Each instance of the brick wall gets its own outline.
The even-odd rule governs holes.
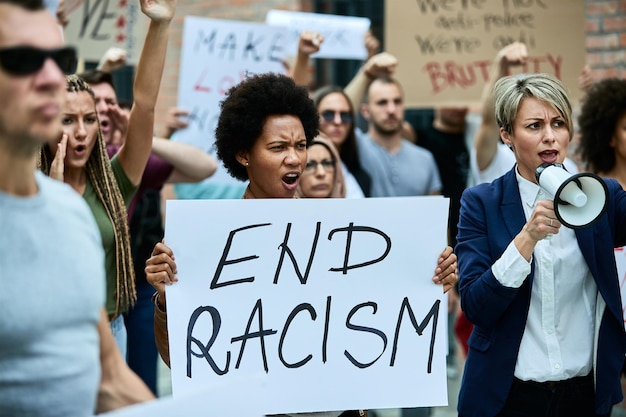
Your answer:
[[[267,12],[272,9],[277,9],[297,11],[312,11],[311,4],[313,0],[187,0],[178,2],[175,18],[171,25],[170,39],[157,107],[156,133],[160,135],[163,131],[165,116],[168,108],[176,105],[178,84],[180,51],[182,40],[183,21],[185,16],[195,16],[243,21],[264,22]]]
[[[595,80],[612,77],[626,78],[626,0],[585,0],[585,20],[586,40],[587,62],[591,68]]]

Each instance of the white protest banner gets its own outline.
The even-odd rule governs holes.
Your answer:
[[[270,72],[283,73],[284,47],[286,32],[283,28],[270,27],[263,24],[186,16],[184,23],[178,86],[178,106],[191,112],[188,118],[189,127],[179,132],[176,139],[209,150],[214,142],[214,132],[219,115],[219,104],[228,90],[241,81],[249,74]]]
[[[289,29],[289,35],[287,39],[286,51],[293,56],[297,54],[300,31],[309,30],[318,32],[325,37],[319,51],[311,56],[315,58],[356,59],[362,60],[367,58],[367,51],[364,44],[365,35],[370,26],[369,18],[312,13],[278,10],[270,10],[265,17],[268,25],[285,27]]]
[[[404,198],[334,199],[198,200],[174,200],[167,203],[166,242],[175,253],[179,282],[167,288],[168,323],[173,395],[227,383],[234,378],[262,377],[267,386],[263,414],[359,409],[438,406],[447,404],[446,368],[447,300],[440,286],[432,282],[437,260],[445,245],[449,199],[433,196]],[[210,401],[248,401],[247,386],[238,386],[231,394]]]
[[[385,50],[396,56],[399,61],[396,76],[403,86],[407,107],[431,107],[448,104],[478,104],[492,64],[499,50],[516,40],[526,44],[529,56],[525,65],[515,70],[515,73],[548,73],[563,81],[569,89],[573,102],[582,97],[582,92],[578,87],[578,76],[586,62],[585,39],[585,6],[582,0],[421,0],[413,1],[387,0],[385,4]]]
[[[149,20],[142,12],[138,1],[130,0],[65,0],[65,8],[68,15],[69,22],[64,32],[67,43],[78,47],[79,56],[85,60],[99,62],[104,53],[111,47],[117,47],[123,49],[127,52],[127,63],[133,65],[137,63],[142,49]]]
[[[129,406],[108,413],[98,414],[102,417],[163,417],[167,416],[204,417],[260,417],[264,415],[259,411],[264,400],[265,386],[259,378],[249,378],[245,380],[235,381],[230,384],[226,384],[210,389],[203,389],[180,395],[163,397],[158,399]],[[233,399],[231,403],[224,401],[214,401],[211,399],[226,396],[232,397],[231,391],[237,389],[237,385],[241,386],[243,384],[250,384],[248,401],[241,401]]]
[[[281,61],[285,58],[284,48],[287,29],[262,24],[186,16],[184,23],[178,86],[178,101],[177,106],[190,112],[188,119],[188,128],[176,132],[172,139],[194,145],[214,155],[215,128],[219,117],[219,105],[228,90],[251,74],[271,72],[284,73],[285,69]],[[231,183],[235,182],[221,165],[218,170],[209,180],[213,181]]]

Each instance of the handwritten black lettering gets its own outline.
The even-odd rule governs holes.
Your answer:
[[[531,13],[512,14],[506,11],[503,15],[492,14],[488,13],[483,16],[484,31],[489,32],[493,29],[508,28],[524,28],[531,29],[535,28],[534,17]]]
[[[441,10],[448,12],[454,11],[456,7],[460,4],[461,10],[467,10],[471,8],[482,9],[484,4],[486,0],[416,0],[417,3],[422,13],[432,12],[437,13]]]
[[[279,33],[274,35],[271,42],[270,41],[270,46],[268,50],[268,59],[273,62],[278,62],[282,61],[282,57],[284,53],[284,46],[285,42],[283,38],[283,35]]]
[[[458,54],[466,53],[471,54],[481,45],[480,39],[469,37],[456,37],[458,36],[445,37],[441,35],[436,35],[430,34],[426,36],[415,35],[415,39],[419,47],[422,54],[426,55],[431,54],[456,52]]]
[[[293,223],[288,223],[286,229],[284,240],[278,247],[282,248],[278,264],[276,270],[273,283],[277,284],[279,275],[284,261],[285,253],[288,254],[297,275],[301,284],[306,285],[310,271],[314,258],[315,253],[319,238],[321,226],[321,222],[317,222],[315,234],[313,241],[309,258],[304,275],[301,273],[294,255],[288,245],[288,241],[292,224]]]
[[[499,50],[512,43],[518,41],[523,43],[527,45],[527,47],[532,48],[536,47],[535,37],[529,32],[521,30],[518,36],[506,35],[500,35],[495,37],[492,44],[494,49]]]
[[[103,21],[107,19],[115,19],[115,14],[111,12],[108,12],[109,0],[96,0],[94,5],[90,7],[90,0],[85,0],[85,4],[83,10],[83,16],[81,24],[81,28],[79,34],[79,38],[84,38],[86,31],[92,20],[95,17],[96,21],[92,31],[91,30],[90,38],[94,40],[107,40],[110,38],[110,34],[103,34],[99,33]],[[95,16],[96,12],[100,6],[100,15]]]
[[[187,377],[191,378],[192,374],[192,355],[199,358],[203,357],[207,361],[214,372],[219,375],[223,375],[227,373],[229,368],[231,352],[229,351],[226,352],[226,363],[224,369],[220,369],[215,362],[209,352],[218,335],[221,325],[221,318],[218,310],[211,306],[202,306],[195,309],[189,320],[187,331]],[[205,312],[210,313],[212,320],[212,327],[213,331],[209,342],[205,345],[198,339],[192,336],[193,330],[198,319]],[[196,353],[192,351],[192,342],[200,349],[201,353]]]
[[[332,297],[328,295],[326,305],[326,312],[324,324],[324,331],[322,345],[322,362],[325,363],[327,362],[327,354],[328,338],[330,319],[331,303]]]
[[[224,266],[247,261],[258,258],[258,255],[252,255],[245,257],[231,260],[227,260],[228,254],[232,244],[233,239],[236,233],[253,228],[262,227],[272,225],[270,223],[251,225],[236,229],[230,232],[220,260],[213,278],[210,285],[210,289],[214,289],[226,286],[247,282],[254,282],[254,276],[223,282],[218,282],[220,276]]]
[[[458,12],[456,17],[438,16],[435,21],[435,26],[442,29],[454,31],[459,30],[471,30],[475,28],[477,24],[477,20],[465,15],[461,12]]]
[[[305,358],[295,363],[289,363],[284,359],[283,350],[284,341],[287,332],[291,323],[297,314],[304,310],[308,311],[312,320],[315,321],[317,317],[317,313],[311,304],[307,303],[303,303],[296,306],[289,315],[286,321],[282,332],[280,337],[278,349],[278,355],[280,360],[286,368],[298,368],[304,365],[313,358],[312,354],[307,355]]]
[[[339,228],[331,230],[328,236],[328,240],[332,240],[333,235],[338,232],[346,232],[347,236],[346,241],[346,246],[343,266],[340,268],[330,268],[330,271],[336,272],[340,271],[345,275],[349,271],[347,270],[359,268],[374,264],[383,260],[389,253],[391,249],[391,238],[383,232],[375,228],[364,226],[355,226],[351,221],[347,228]],[[379,258],[369,261],[353,265],[349,265],[349,257],[353,232],[360,232],[373,233],[382,237],[386,244],[386,248],[383,254]]]
[[[229,33],[219,47],[220,51],[221,49],[220,59],[223,59],[226,54],[230,52],[229,59],[233,61],[235,57],[235,53],[237,49],[237,37],[235,33]]]
[[[400,330],[405,309],[407,312],[411,322],[418,335],[421,336],[427,325],[432,321],[432,327],[427,370],[429,374],[432,372],[432,363],[434,352],[434,348],[437,328],[440,300],[436,300],[428,313],[422,322],[418,325],[417,321],[414,314],[407,297],[405,297],[402,303],[399,314],[395,332],[390,364],[390,366],[394,366],[397,352]]]
[[[352,317],[362,308],[367,307],[371,307],[373,311],[372,314],[376,314],[377,310],[377,303],[371,301],[363,303],[357,305],[351,309],[346,319],[346,327],[351,330],[360,331],[374,334],[381,338],[383,342],[383,347],[381,352],[375,359],[368,363],[363,363],[356,360],[352,354],[351,354],[345,349],[344,354],[352,364],[361,369],[369,367],[378,361],[385,351],[387,346],[387,337],[384,332],[374,328],[356,325],[352,324],[351,321]]]
[[[542,0],[502,0],[503,6],[505,9],[514,8],[531,8],[536,5],[544,9],[548,8],[547,4]]]
[[[257,62],[262,60],[262,57],[256,50],[258,44],[263,42],[263,37],[260,37],[255,40],[254,37],[254,32],[250,31],[247,38],[243,52],[243,60],[247,59],[248,54],[252,54],[252,59]]]
[[[197,34],[196,41],[195,41],[193,50],[197,53],[201,48],[205,49],[209,54],[213,53],[217,36],[217,30],[214,30],[209,33],[205,35],[204,31],[200,30]]]
[[[269,373],[265,344],[265,337],[277,333],[277,331],[272,329],[264,330],[263,323],[262,304],[262,300],[258,299],[252,311],[245,330],[244,334],[240,336],[231,339],[231,343],[240,341],[242,342],[237,362],[235,367],[237,370],[240,366],[247,340],[254,338],[259,338],[260,340],[261,353],[263,362],[263,366],[266,373]],[[250,330],[253,319],[258,311],[258,331],[250,333]]]

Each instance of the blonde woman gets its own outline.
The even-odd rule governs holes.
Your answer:
[[[93,91],[85,82],[75,75],[67,78],[67,99],[62,118],[63,136],[59,143],[52,143],[43,147],[40,156],[40,167],[46,174],[63,181],[84,197],[95,217],[101,234],[106,257],[106,307],[112,329],[121,352],[125,357],[126,343],[126,332],[121,314],[125,312],[134,302],[136,297],[128,228],[126,208],[140,181],[151,151],[154,125],[154,111],[164,65],[168,39],[169,24],[175,12],[176,0],[141,0],[141,10],[151,21],[137,68],[133,92],[134,100],[130,115],[126,140],[117,155],[110,162],[106,152],[95,106]]]

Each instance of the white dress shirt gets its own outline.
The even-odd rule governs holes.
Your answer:
[[[540,382],[561,380],[587,375],[592,369],[594,345],[597,287],[578,245],[574,231],[562,225],[558,233],[537,242],[530,262],[525,261],[512,241],[492,267],[492,272],[503,286],[519,288],[531,272],[531,262],[536,263],[529,310],[525,329],[519,350],[514,376],[522,380],[531,380]],[[528,221],[537,201],[552,198],[536,184],[525,179],[515,170],[525,215]]]

